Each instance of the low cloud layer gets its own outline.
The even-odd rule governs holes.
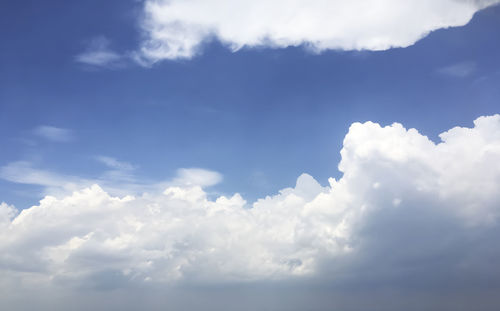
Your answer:
[[[94,294],[107,290],[124,293],[145,287],[159,289],[171,295],[181,288],[189,288],[256,285],[253,290],[274,284],[286,292],[283,284],[314,284],[318,295],[328,287],[331,293],[354,292],[368,288],[371,295],[382,288],[397,288],[399,297],[405,292],[418,291],[422,296],[431,291],[446,293],[434,304],[425,306],[425,299],[415,305],[431,311],[454,304],[453,294],[468,293],[470,302],[484,298],[483,309],[492,311],[496,297],[487,293],[500,285],[500,250],[497,246],[500,233],[500,115],[475,119],[473,128],[456,127],[440,135],[442,142],[436,144],[413,129],[408,130],[398,123],[384,127],[371,122],[353,124],[345,138],[339,168],[344,175],[338,180],[330,179],[328,186],[322,186],[311,176],[304,174],[299,177],[295,186],[249,204],[239,194],[210,200],[203,188],[221,180],[220,174],[201,170],[181,170],[176,184],[169,185],[163,192],[133,196],[113,197],[96,184],[62,198],[46,196],[39,205],[19,211],[4,203],[0,205],[0,286],[5,306],[16,306],[15,292],[22,288],[88,289]],[[282,303],[271,309],[300,310],[305,306]],[[318,305],[320,299],[308,306],[315,310],[328,310],[332,304]],[[348,296],[339,294],[338,303],[344,301],[345,306],[361,301],[345,302]],[[383,310],[395,310],[397,299],[391,304],[385,304]],[[391,296],[389,291],[379,297]]]
[[[434,30],[443,28],[466,25],[477,11],[500,2],[496,0],[416,0],[406,1],[390,0],[350,1],[340,0],[326,1],[284,0],[274,1],[256,0],[252,1],[210,0],[145,0],[142,24],[146,39],[137,58],[140,62],[150,63],[165,59],[191,58],[201,50],[204,42],[217,39],[235,51],[242,48],[260,46],[278,48],[303,45],[317,52],[333,49],[338,50],[384,50],[395,47],[408,47]]]

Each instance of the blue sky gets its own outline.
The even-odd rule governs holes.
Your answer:
[[[0,309],[25,310],[37,306],[40,310],[102,308],[109,310],[164,310],[166,304],[174,310],[265,310],[363,310],[372,305],[377,310],[456,310],[457,301],[466,309],[496,310],[498,303],[500,251],[496,245],[500,235],[500,7],[497,0],[374,1],[230,0],[138,0],[36,1],[23,0],[0,3]]]
[[[87,49],[94,39],[105,38],[114,51],[127,51],[136,48],[142,38],[137,20],[141,4],[134,1],[79,2],[57,1],[42,4],[35,1],[18,1],[3,5],[1,34],[4,42],[1,52],[1,133],[4,146],[0,158],[1,165],[20,160],[32,162],[35,167],[60,173],[95,178],[105,169],[94,157],[106,156],[138,166],[135,173],[146,180],[161,180],[171,178],[179,167],[198,167],[222,172],[225,180],[212,190],[222,193],[240,192],[250,201],[294,183],[297,176],[306,171],[324,184],[330,176],[340,176],[337,167],[343,138],[352,122],[369,120],[387,125],[398,121],[438,141],[437,134],[456,125],[467,126],[477,116],[498,113],[500,35],[500,9],[496,7],[481,11],[464,27],[437,30],[411,47],[382,51],[327,51],[317,55],[299,46],[284,49],[246,48],[234,53],[214,41],[203,47],[204,52],[190,60],[165,60],[147,69],[131,62],[103,68],[77,62],[76,57]],[[36,187],[1,181],[0,197],[21,207],[36,203],[40,197]],[[47,125],[72,131],[73,140],[63,143],[47,140],[33,134],[34,128]],[[464,74],[445,71],[454,66],[466,66]]]

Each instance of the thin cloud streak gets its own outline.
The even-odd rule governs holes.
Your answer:
[[[471,75],[476,71],[477,67],[477,66],[476,62],[470,61],[466,61],[458,63],[455,64],[440,68],[436,71],[439,75],[457,78],[463,78],[467,77]]]
[[[101,37],[96,37],[91,40],[89,45],[85,51],[75,57],[75,61],[88,65],[98,67],[111,68],[121,66],[126,57],[114,51],[110,47],[111,43],[105,36],[99,36]]]
[[[41,125],[33,130],[34,134],[40,137],[53,142],[69,142],[75,139],[72,130],[64,128],[62,128],[46,125]]]

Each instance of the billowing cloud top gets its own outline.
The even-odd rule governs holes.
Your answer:
[[[209,185],[220,180],[220,175],[200,170],[180,171],[182,182],[170,186],[162,193],[120,197],[112,197],[97,185],[81,190],[61,199],[47,196],[38,205],[18,212],[7,204],[0,204],[0,273],[38,284],[74,284],[99,287],[103,281],[114,288],[127,284],[151,284],[241,282],[319,277],[331,279],[356,278],[379,274],[378,281],[393,275],[411,275],[421,277],[451,277],[464,274],[479,275],[492,266],[488,258],[500,256],[489,244],[499,238],[500,190],[500,115],[477,118],[474,128],[454,128],[440,135],[442,142],[437,145],[413,129],[408,130],[399,124],[383,127],[371,122],[353,124],[345,138],[339,167],[343,174],[341,180],[330,179],[329,186],[324,187],[307,174],[300,176],[295,187],[281,190],[279,194],[261,199],[248,208],[245,201],[239,194],[210,201],[200,185]],[[489,270],[490,276],[500,280],[500,276]]]
[[[147,39],[143,44],[140,59],[146,62],[153,62],[164,59],[192,58],[199,50],[203,42],[216,38],[234,50],[244,47],[264,46],[276,48],[304,45],[318,52],[329,49],[352,50],[383,50],[395,47],[405,47],[410,46],[433,30],[449,27],[465,25],[478,10],[500,2],[499,0],[360,0],[270,0],[146,0],[142,25]]]

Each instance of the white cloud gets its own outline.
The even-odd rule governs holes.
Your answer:
[[[34,129],[34,133],[38,136],[39,136],[50,141],[57,142],[69,142],[73,140],[73,134],[71,130],[63,128],[54,127],[54,126],[43,125]]]
[[[17,215],[17,211],[14,206],[9,205],[4,202],[0,203],[0,224],[3,224],[8,223]]]
[[[101,36],[92,39],[86,51],[76,56],[76,61],[89,65],[101,67],[107,67],[119,65],[122,60],[123,60],[123,56],[113,51],[110,47],[110,41],[105,37]]]
[[[142,195],[112,196],[96,184],[59,199],[48,195],[36,206],[23,210],[16,216],[11,206],[0,204],[0,272],[26,284],[75,285],[96,288],[116,288],[137,284],[208,284],[232,282],[327,279],[338,284],[374,279],[378,282],[392,282],[399,286],[409,285],[401,282],[440,282],[444,279],[457,280],[466,273],[474,285],[485,273],[499,282],[500,277],[489,259],[500,255],[495,245],[500,237],[500,115],[475,119],[473,128],[456,127],[440,135],[442,142],[437,145],[414,129],[408,130],[398,123],[384,127],[371,122],[353,124],[345,138],[339,169],[344,173],[340,180],[330,179],[328,186],[322,186],[306,173],[300,176],[295,187],[284,189],[277,194],[258,200],[249,209],[239,193],[210,200],[203,188],[222,180],[218,173],[197,169],[180,170],[167,189]],[[2,170],[3,177],[10,174],[10,181],[31,182],[37,179],[47,180],[45,184],[56,184],[57,177],[25,171],[22,163]]]
[[[477,66],[475,62],[471,61],[466,61],[443,67],[438,69],[437,72],[438,73],[445,76],[455,77],[459,78],[463,78],[469,76],[475,72]]]
[[[83,179],[75,176],[71,176],[60,174],[46,170],[34,168],[32,162],[24,161],[19,161],[15,162],[12,162],[0,167],[0,178],[10,182],[43,186],[45,189],[45,193],[49,193],[63,195],[92,184],[90,180]]]
[[[102,185],[102,181],[106,181],[105,185],[116,183],[121,184],[121,188],[126,181],[129,185],[125,188],[131,189],[131,184],[137,184],[137,180],[135,177],[134,172],[136,169],[136,167],[130,163],[126,162],[120,161],[112,157],[103,156],[99,156],[95,158],[95,159],[110,168],[104,172],[100,178]],[[137,187],[137,185],[134,186]]]
[[[149,63],[165,59],[191,58],[199,52],[203,43],[216,38],[235,51],[244,47],[264,46],[274,48],[304,45],[318,52],[331,49],[346,50],[383,50],[395,47],[408,47],[435,29],[466,25],[478,10],[500,2],[496,0],[479,1],[461,0],[413,0],[409,1],[389,0],[350,1],[340,0],[320,0],[316,1],[296,0],[279,0],[275,1],[257,0],[189,0],[146,0],[144,6],[144,16],[141,24],[147,38],[143,43],[138,59],[142,62]]]
[[[130,171],[135,169],[135,166],[127,162],[120,161],[112,157],[104,156],[99,156],[95,158],[97,159],[96,160],[104,164],[110,168],[120,170]]]
[[[198,168],[184,168],[177,171],[177,178],[174,179],[173,184],[178,185],[186,186],[195,185],[203,187],[206,187],[218,184],[223,180],[222,175],[217,172],[207,170]]]
[[[34,163],[27,161],[20,161],[12,162],[0,167],[0,179],[15,183],[41,186],[43,189],[42,194],[45,195],[49,194],[54,196],[61,197],[69,195],[73,192],[83,188],[89,187],[94,184],[98,184],[104,188],[109,193],[116,196],[137,195],[143,193],[158,193],[162,191],[167,187],[188,187],[192,186],[209,187],[217,184],[221,182],[223,178],[221,174],[217,172],[199,168],[184,168],[178,169],[175,176],[168,180],[154,181],[145,181],[136,176],[136,166],[130,163],[118,160],[112,157],[102,156],[96,156],[96,160],[106,165],[109,169],[100,173],[99,176],[88,178],[72,175],[64,174],[49,170],[37,168]]]

